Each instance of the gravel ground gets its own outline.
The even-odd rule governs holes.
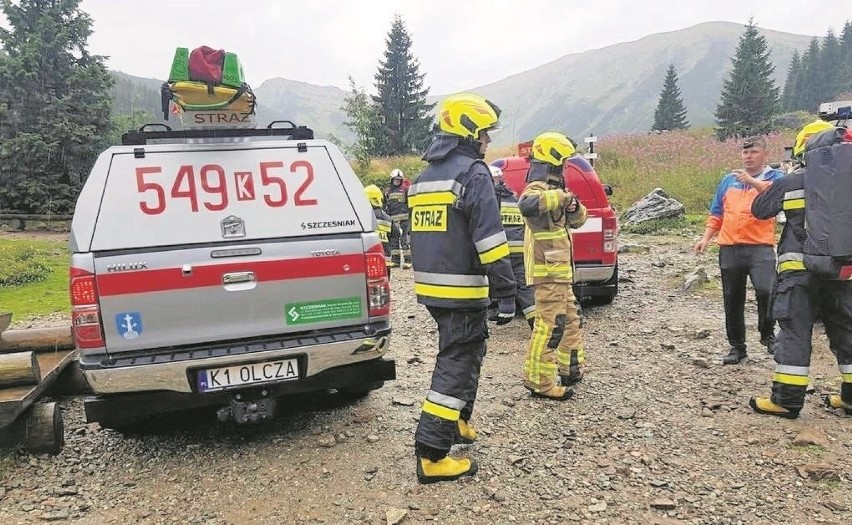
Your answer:
[[[748,397],[768,393],[774,361],[756,341],[754,302],[748,304],[751,358],[746,364],[723,368],[720,357],[726,352],[718,271],[712,254],[697,258],[689,254],[691,239],[677,237],[633,237],[621,241],[650,245],[650,253],[634,250],[621,256],[621,293],[611,306],[587,309],[585,330],[588,353],[587,378],[567,404],[531,399],[521,385],[520,372],[530,330],[522,320],[492,330],[474,421],[482,436],[476,444],[457,448],[481,461],[478,476],[431,486],[418,485],[414,476],[413,433],[436,353],[436,330],[426,311],[414,302],[410,270],[395,270],[392,354],[398,364],[398,379],[358,402],[327,395],[298,398],[273,423],[254,427],[218,426],[205,414],[195,414],[140,434],[125,435],[86,424],[79,399],[63,399],[67,446],[56,458],[13,453],[0,462],[0,525],[54,521],[88,524],[121,523],[369,523],[567,523],[636,524],[844,523],[852,522],[852,419],[822,408],[818,394],[839,388],[839,374],[821,328],[817,329],[811,379],[814,390],[800,419],[792,421],[754,415],[747,406]],[[678,291],[685,275],[702,265],[712,280],[691,294]]]

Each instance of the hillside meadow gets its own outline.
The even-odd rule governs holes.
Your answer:
[[[731,140],[720,142],[715,139],[711,127],[702,129],[652,134],[621,134],[608,136],[597,143],[596,150],[599,155],[595,168],[602,181],[613,186],[612,204],[621,212],[657,186],[684,204],[689,215],[705,214],[717,185],[726,172],[741,166],[739,141]],[[354,169],[365,184],[386,185],[392,170],[399,167],[410,180],[414,178],[426,164],[417,156],[374,158],[367,169],[354,165]],[[794,129],[768,136],[769,162],[780,162],[785,146],[791,146],[795,138]],[[514,146],[489,150],[486,161],[516,154]]]

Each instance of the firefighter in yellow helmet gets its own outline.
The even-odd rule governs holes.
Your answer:
[[[575,195],[566,189],[563,168],[564,161],[576,152],[572,143],[563,133],[547,132],[539,135],[533,141],[531,162],[526,180],[527,184],[519,200],[519,208],[525,223],[524,249],[527,284],[534,285],[536,308],[533,331],[523,368],[525,385],[533,396],[567,401],[574,393],[569,387],[582,379],[581,365],[586,361],[581,331],[581,310],[572,290],[573,278],[572,241],[569,229],[582,226],[586,222],[587,212]]]
[[[778,245],[778,265],[772,305],[772,315],[778,322],[780,328],[775,345],[775,364],[771,393],[769,397],[755,396],[748,402],[756,413],[792,419],[797,418],[805,403],[812,349],[812,334],[816,309],[821,310],[823,322],[831,350],[835,354],[842,376],[841,393],[824,397],[826,405],[852,415],[852,297],[852,264],[827,263],[830,272],[816,271],[810,266],[821,257],[809,254],[806,208],[809,204],[806,185],[807,171],[820,168],[805,164],[805,152],[816,146],[832,143],[836,130],[833,124],[820,120],[806,125],[797,136],[793,152],[800,168],[774,182],[757,196],[752,205],[752,213],[759,219],[769,218],[783,210],[787,218]],[[821,151],[814,151],[818,160]]]
[[[391,260],[390,243],[390,239],[393,233],[398,230],[398,226],[394,224],[390,216],[383,210],[383,193],[381,189],[375,185],[372,184],[365,187],[365,193],[373,209],[377,223],[377,227],[376,231],[379,236],[383,247],[388,275],[389,278],[392,265]]]
[[[515,316],[515,281],[509,259],[509,246],[501,223],[500,210],[489,168],[482,160],[490,139],[489,133],[498,126],[499,109],[486,99],[474,94],[457,94],[444,99],[437,110],[437,129],[423,157],[429,164],[415,180],[408,192],[415,291],[419,303],[425,306],[437,324],[439,349],[429,391],[426,395],[415,436],[416,471],[419,483],[446,481],[476,473],[477,465],[474,460],[448,456],[451,446],[456,443],[472,443],[478,435],[469,423],[477,393],[480,370],[485,355],[488,330],[486,321],[489,293],[498,300],[498,325],[510,322]]]

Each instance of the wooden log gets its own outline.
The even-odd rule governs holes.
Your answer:
[[[23,350],[31,350],[36,351],[74,349],[74,343],[70,326],[49,328],[8,330],[0,333],[0,353],[17,352]]]
[[[64,425],[61,410],[54,401],[47,403],[39,403],[32,406],[25,416],[24,427],[24,435],[22,441],[27,450],[34,453],[58,454],[64,445]]]
[[[0,428],[0,447],[14,447],[21,443],[29,452],[39,454],[45,453],[50,454],[58,454],[64,446],[64,424],[60,408],[53,402],[35,404],[10,425],[4,428]]]
[[[23,352],[4,354],[0,354],[0,388],[5,388],[17,386],[38,384],[41,379],[41,373],[35,352]]]

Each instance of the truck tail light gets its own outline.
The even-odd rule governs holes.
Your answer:
[[[390,284],[387,275],[387,267],[384,252],[381,244],[376,244],[365,253],[367,285],[368,316],[373,317],[390,315]]]
[[[615,253],[617,250],[617,221],[615,217],[605,217],[602,219],[603,233],[603,253]]]
[[[70,291],[72,310],[72,332],[76,346],[81,349],[105,347],[105,343],[98,299],[97,287],[94,274],[85,270],[71,267],[70,272]]]

